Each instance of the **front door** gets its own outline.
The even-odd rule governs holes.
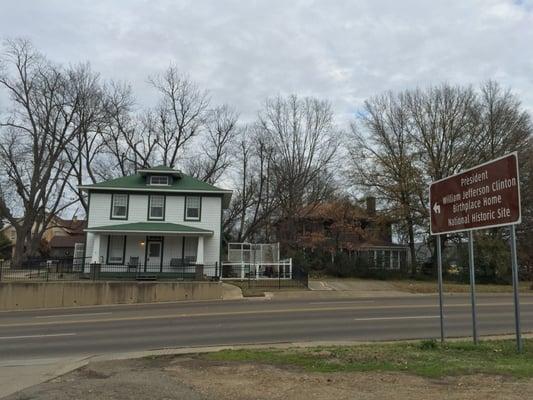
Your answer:
[[[158,270],[160,269],[162,253],[162,241],[147,241],[146,264],[147,269],[151,271]]]

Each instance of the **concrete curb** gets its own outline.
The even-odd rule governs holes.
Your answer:
[[[233,300],[242,299],[243,297],[242,290],[240,287],[230,284],[223,282],[222,283],[222,299],[225,300]]]

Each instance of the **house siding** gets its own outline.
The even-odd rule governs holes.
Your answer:
[[[180,224],[213,231],[213,235],[204,238],[204,262],[209,265],[219,261],[220,254],[221,232],[222,198],[218,196],[204,196],[197,194],[202,197],[201,221],[185,221],[185,195],[166,194],[165,222]],[[89,210],[88,228],[148,221],[148,201],[149,193],[143,194],[129,193],[129,207],[127,220],[110,220],[111,204],[111,193],[91,192],[91,198]],[[172,258],[182,258],[182,236],[165,236],[164,253],[163,263],[169,263]],[[140,261],[144,262],[144,247],[141,247],[140,242],[146,240],[145,236],[134,235],[130,234],[127,241],[126,258],[133,256],[139,256]],[[197,238],[186,239],[186,256],[196,254]],[[93,242],[92,235],[88,235],[86,253],[88,257],[92,254]],[[105,234],[101,236],[101,254],[106,254],[107,238]]]

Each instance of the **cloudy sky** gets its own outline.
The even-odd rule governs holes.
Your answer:
[[[347,121],[366,98],[390,89],[395,90],[443,82],[470,84],[493,78],[512,88],[521,98],[525,106],[533,112],[533,0],[419,0],[386,1],[374,0],[290,0],[238,1],[208,0],[2,0],[0,16],[0,37],[27,37],[53,60],[66,63],[88,61],[104,78],[121,79],[132,82],[139,103],[149,105],[154,101],[154,95],[146,82],[147,76],[163,70],[173,61],[202,87],[209,89],[214,103],[228,103],[238,109],[244,119],[252,119],[266,96],[293,93],[329,99],[334,105],[340,121]]]

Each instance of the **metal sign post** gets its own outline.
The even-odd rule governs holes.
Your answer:
[[[444,327],[444,322],[443,299],[443,289],[442,266],[441,242],[441,236],[437,234],[437,255],[438,277],[439,303],[440,317],[440,326],[441,342],[444,342],[445,338]]]
[[[475,280],[474,254],[473,239],[473,232],[469,230],[469,261],[470,283],[470,289],[472,309],[472,323],[473,339],[475,344],[478,344],[477,323],[476,301]]]
[[[519,275],[517,259],[515,226],[511,224],[510,228],[511,236],[511,247],[512,269],[512,277],[514,297],[515,325],[516,338],[517,346],[517,350],[520,354],[523,349],[523,345],[521,337],[520,309],[519,294]]]
[[[497,227],[511,226],[511,244],[515,313],[515,323],[518,348],[521,352],[522,346],[520,334],[520,317],[518,288],[519,282],[516,250],[515,225],[521,223],[520,186],[517,153],[515,152],[469,169],[455,175],[444,178],[431,183],[429,189],[430,205],[430,234],[438,236],[448,233],[469,231],[469,262],[471,293],[473,333],[474,343],[478,342],[473,241],[473,230]],[[439,239],[437,244],[439,279],[439,299],[441,310],[441,337],[443,337],[442,296],[442,269],[441,244]]]

